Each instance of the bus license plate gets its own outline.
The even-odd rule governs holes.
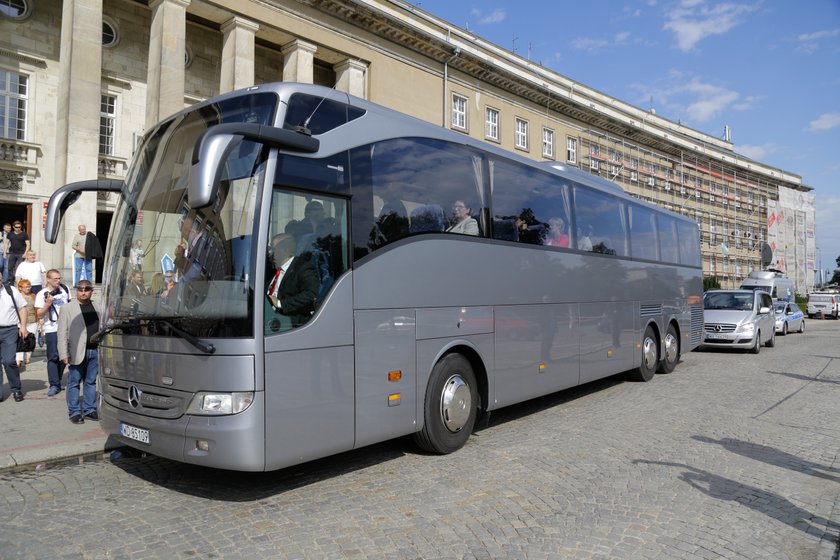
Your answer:
[[[120,431],[121,435],[127,438],[147,444],[150,444],[149,434],[149,430],[136,427],[126,424],[120,422]]]

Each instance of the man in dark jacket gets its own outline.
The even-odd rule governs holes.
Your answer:
[[[318,276],[308,253],[295,257],[296,240],[292,234],[283,233],[275,236],[272,240],[272,261],[274,273],[268,281],[266,292],[267,299],[273,311],[266,319],[269,323],[274,319],[278,328],[271,330],[280,330],[298,326],[307,322],[313,312],[319,286]]]

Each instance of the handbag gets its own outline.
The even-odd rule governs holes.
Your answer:
[[[34,350],[36,343],[35,335],[28,332],[25,338],[21,338],[18,332],[17,345],[16,352],[31,352]],[[18,316],[18,320],[20,321],[20,314],[15,303],[12,291],[10,285],[4,285],[6,291],[12,300],[12,304],[15,308],[15,311]]]
[[[17,352],[24,352],[28,353],[34,351],[36,344],[36,339],[34,333],[27,333],[26,337],[22,338],[18,334],[17,347]]]

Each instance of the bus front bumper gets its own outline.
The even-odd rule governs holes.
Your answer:
[[[265,471],[264,393],[256,391],[252,404],[243,412],[231,415],[211,416],[184,415],[176,419],[161,419],[135,413],[117,408],[103,400],[100,406],[100,424],[107,434],[120,443],[146,453],[182,462],[215,468],[242,471]]]

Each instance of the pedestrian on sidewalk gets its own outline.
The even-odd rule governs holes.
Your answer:
[[[22,297],[26,300],[27,318],[27,331],[37,336],[41,329],[40,322],[37,318],[37,314],[34,307],[35,297],[32,293],[30,280],[25,279],[21,279],[17,285]],[[31,352],[19,352],[16,353],[16,362],[19,367],[30,364],[30,360]]]
[[[18,337],[26,337],[27,311],[26,302],[16,287],[12,287],[7,284],[0,291],[0,364],[0,401],[4,400],[2,369],[4,369],[9,380],[10,391],[17,403],[24,400],[20,379],[20,371],[15,358]]]
[[[48,380],[50,385],[47,395],[53,397],[61,391],[62,378],[65,367],[59,356],[57,331],[58,327],[58,320],[62,307],[71,300],[70,290],[61,282],[61,273],[56,269],[49,269],[46,275],[46,287],[36,295],[35,306],[38,319],[42,321],[47,353],[47,366]]]
[[[8,274],[3,276],[6,283],[13,283],[15,272],[20,262],[24,260],[24,256],[30,249],[30,240],[28,235],[22,228],[22,223],[19,221],[13,221],[13,231],[9,233],[6,253],[7,257]]]
[[[1,272],[4,279],[8,277],[8,262],[7,258],[9,235],[11,233],[12,227],[10,223],[7,222],[3,224],[2,232],[0,232],[0,266],[2,268]]]
[[[33,294],[37,294],[43,288],[46,270],[43,264],[37,260],[37,253],[33,250],[29,250],[25,256],[25,260],[20,263],[15,271],[15,283],[18,284],[21,280],[25,279],[29,281],[31,285],[31,290]]]
[[[65,305],[58,319],[58,335],[59,353],[62,360],[69,368],[66,394],[70,422],[81,425],[87,419],[95,421],[99,419],[96,407],[96,379],[98,371],[98,343],[91,342],[91,338],[99,331],[99,315],[91,299],[94,288],[89,280],[80,280],[76,288],[76,299]],[[82,404],[80,407],[80,386],[82,386]]]

